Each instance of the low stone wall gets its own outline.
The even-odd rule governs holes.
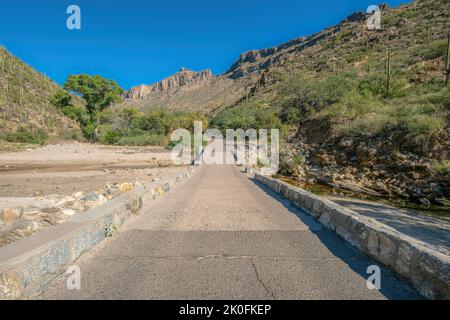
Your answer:
[[[450,257],[432,249],[422,242],[407,236],[375,220],[360,215],[353,211],[299,188],[273,178],[256,173],[255,180],[267,186],[274,191],[293,202],[296,206],[313,216],[323,225],[338,234],[350,244],[391,269],[400,276],[411,282],[416,289],[425,297],[429,299],[450,299]]]
[[[43,231],[31,237],[0,248],[0,300],[15,299],[32,294],[44,288],[57,276],[63,272],[83,254],[109,236],[133,214],[138,214],[143,205],[170,191],[175,184],[186,178],[193,172],[194,168],[190,166],[185,172],[173,175],[137,188],[87,212],[79,215],[62,224]]]

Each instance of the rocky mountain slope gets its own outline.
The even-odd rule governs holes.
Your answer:
[[[170,87],[169,83],[176,84],[187,69],[157,84],[150,86],[144,85],[131,89],[127,96],[128,100],[125,105],[143,109],[159,106],[172,110],[181,110],[202,111],[210,115],[233,106],[252,95],[261,87],[266,87],[270,84],[278,81],[280,75],[295,74],[301,72],[311,72],[334,73],[347,70],[355,64],[364,64],[365,53],[378,50],[377,54],[369,57],[384,62],[385,47],[391,46],[395,49],[408,49],[410,45],[418,45],[423,39],[430,43],[436,39],[443,39],[446,31],[445,26],[450,4],[444,0],[423,0],[391,9],[386,5],[380,5],[382,11],[383,31],[367,31],[366,21],[368,15],[361,12],[354,13],[335,26],[330,27],[315,34],[301,37],[271,48],[259,50],[253,50],[243,53],[223,75],[213,77],[208,71],[197,79]],[[401,37],[407,42],[399,42],[397,37]],[[437,21],[436,26],[426,21]],[[421,12],[422,7],[427,8],[427,12]],[[443,66],[434,66],[437,70]],[[196,72],[187,72],[193,76]]]
[[[9,53],[5,48],[1,47],[0,50],[0,140],[6,140],[12,142],[30,142],[39,143],[43,142],[49,138],[72,138],[77,136],[80,130],[76,123],[63,115],[50,103],[51,99],[58,88],[58,85],[42,74]]]
[[[450,24],[450,3],[445,0],[417,0],[393,9],[382,5],[382,31],[368,31],[366,24],[367,14],[355,13],[340,24],[308,37],[303,37],[274,48],[244,53],[228,72],[232,79],[259,73],[259,78],[245,100],[230,109],[226,116],[238,119],[241,112],[254,108],[275,112],[289,128],[283,153],[283,173],[308,184],[320,182],[338,190],[345,189],[353,193],[379,197],[402,199],[429,207],[433,205],[448,206],[450,197],[450,93],[444,84],[446,54]],[[225,123],[224,113],[216,123]]]
[[[257,78],[251,79],[231,79],[228,74],[214,77],[210,70],[205,70],[198,72],[191,71],[184,68],[177,73],[157,83],[150,85],[141,85],[130,89],[125,97],[124,102],[118,105],[119,108],[130,107],[134,107],[143,110],[150,109],[156,107],[163,107],[168,110],[173,111],[184,111],[188,110],[194,112],[198,111],[210,114],[236,104],[246,95],[250,88],[256,82]]]
[[[128,91],[126,95],[126,99],[142,99],[151,98],[148,96],[152,95],[154,96],[161,95],[171,95],[181,88],[187,85],[202,82],[209,79],[213,78],[212,72],[209,70],[205,70],[198,72],[191,71],[186,69],[187,68],[182,68],[179,72],[159,82],[152,85],[142,85],[132,88]]]

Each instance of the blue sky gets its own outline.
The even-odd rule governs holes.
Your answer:
[[[142,83],[153,83],[174,73],[183,66],[193,70],[211,68],[214,74],[224,73],[241,52],[277,45],[288,40],[319,31],[324,28],[338,23],[354,11],[365,11],[368,6],[377,2],[372,0],[213,0],[129,0],[125,1],[111,0],[8,0],[0,0],[0,43],[17,56],[59,83],[63,83],[68,75],[80,73],[97,74],[114,79],[126,89]],[[81,7],[82,30],[69,31],[66,27],[66,8],[73,3]],[[395,6],[408,0],[388,0],[389,5]]]

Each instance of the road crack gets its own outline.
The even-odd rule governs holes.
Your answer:
[[[142,257],[120,256],[110,256],[100,255],[96,258],[105,259],[134,260],[150,261],[153,260],[196,260],[198,261],[214,259],[237,260],[251,260],[258,259],[262,260],[283,261],[307,261],[311,262],[336,261],[357,260],[358,259],[363,258],[363,255],[352,256],[340,258],[332,257],[309,258],[301,257],[284,257],[262,256],[244,256],[213,255],[197,256],[170,256],[148,257]]]
[[[251,263],[257,279],[258,281],[263,287],[266,292],[267,293],[275,300],[277,300],[274,294],[273,294],[262,280],[260,276],[256,266],[253,259],[250,259]]]

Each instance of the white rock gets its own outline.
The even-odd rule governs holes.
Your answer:
[[[71,216],[75,215],[76,211],[71,209],[66,209],[62,210],[62,213],[67,216]]]
[[[84,193],[82,192],[76,192],[78,193],[74,193],[72,196],[77,199],[78,199],[84,196]]]

